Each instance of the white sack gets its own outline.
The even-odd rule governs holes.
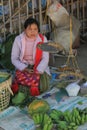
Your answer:
[[[48,9],[47,9],[47,14],[56,26],[64,26],[65,25],[65,22],[66,21],[65,18],[70,15],[69,14],[67,11],[58,1],[55,1],[48,7]],[[61,22],[63,22],[61,23]],[[65,21],[64,20],[65,20]]]
[[[70,46],[70,42],[72,39],[72,44],[73,44],[75,40],[78,35],[80,27],[80,23],[79,20],[77,20],[74,16],[70,16],[67,11],[58,1],[54,1],[48,8],[47,10],[47,14],[55,25],[55,28],[51,34],[51,37],[50,37],[54,42],[59,43],[63,46],[67,54],[68,53],[69,53]],[[70,41],[71,36],[70,38],[70,17],[72,21],[72,38]]]

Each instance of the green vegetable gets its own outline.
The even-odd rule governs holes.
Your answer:
[[[49,105],[45,100],[40,100],[37,99],[33,100],[33,102],[28,106],[28,110],[29,114],[33,115],[35,113],[44,113],[49,111],[50,110],[50,106]]]

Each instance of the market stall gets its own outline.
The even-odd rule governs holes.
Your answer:
[[[85,0],[79,0],[75,1],[73,0],[69,1],[61,0],[60,3],[57,0],[57,9],[63,8],[60,12],[65,13],[64,18],[67,20],[63,21],[58,19],[58,25],[56,22],[51,16],[53,12],[49,15],[49,6],[53,1],[49,0],[45,1],[29,0],[20,2],[20,0],[13,1],[13,0],[5,1],[1,0],[1,5],[2,11],[0,15],[1,21],[0,30],[1,28],[1,38],[3,42],[0,46],[0,84],[0,129],[3,130],[55,130],[59,129],[64,130],[69,130],[74,128],[74,130],[87,130],[87,93],[86,95],[87,88],[87,79],[85,75],[81,72],[78,64],[76,59],[76,55],[74,55],[72,49],[72,45],[74,42],[79,29],[84,38],[86,31],[86,27],[84,23],[86,24],[86,13],[85,13],[87,1]],[[53,54],[57,54],[59,52],[68,52],[67,55],[63,53],[67,58],[67,59],[64,65],[59,67],[50,66],[51,76],[50,82],[49,84],[49,88],[46,92],[42,93],[38,96],[31,96],[27,87],[24,87],[15,83],[16,85],[12,86],[15,70],[15,69],[12,65],[10,58],[11,50],[14,39],[16,35],[20,33],[23,29],[23,23],[25,18],[30,16],[34,17],[40,21],[40,32],[47,35],[49,40],[49,36],[56,24],[56,27],[64,27],[65,31],[69,30],[68,31],[69,36],[67,48],[66,46],[62,46],[59,42],[55,41],[50,41],[46,44],[39,45],[38,47],[43,50]],[[73,28],[74,22],[72,24],[72,17],[68,15],[71,13],[78,18],[81,23],[81,29],[77,21],[78,28],[76,32]],[[7,6],[9,11],[5,13],[3,6]],[[16,22],[19,21],[17,26]],[[14,87],[15,91],[11,88]],[[63,15],[60,13],[61,17]],[[67,24],[67,29],[65,28]],[[45,85],[45,79],[44,82]],[[61,19],[64,17],[60,18]],[[74,36],[74,41],[73,39]]]

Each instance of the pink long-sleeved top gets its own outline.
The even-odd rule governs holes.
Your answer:
[[[26,36],[24,32],[22,33],[15,38],[12,49],[11,55],[11,59],[12,63],[16,68],[16,69],[20,70],[24,70],[29,64],[29,62],[28,62],[25,60],[24,60],[26,45]],[[41,73],[45,72],[49,74],[50,76],[50,72],[48,64],[49,62],[49,53],[44,51],[43,50],[42,59],[36,69],[40,72],[43,72]],[[33,49],[32,58],[33,64],[35,60],[36,48],[37,44],[42,41],[42,40],[39,35],[38,33],[38,37],[37,35],[35,42],[34,40],[33,48],[32,51]],[[45,36],[44,37],[44,42],[47,42],[47,40]]]

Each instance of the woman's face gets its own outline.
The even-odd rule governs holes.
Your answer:
[[[36,24],[32,24],[30,25],[25,29],[25,33],[27,37],[32,39],[36,39],[36,38],[38,34],[38,28]]]

